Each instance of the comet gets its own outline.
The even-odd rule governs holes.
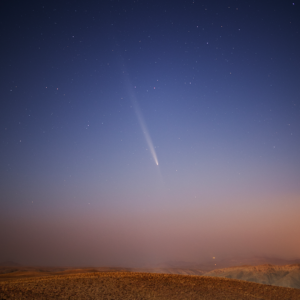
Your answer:
[[[132,89],[131,88],[127,89],[129,90],[130,97],[132,104],[133,107],[138,120],[143,133],[147,144],[150,150],[150,152],[156,165],[158,166],[159,164],[154,146],[148,130],[140,108],[138,102]],[[127,77],[128,88],[129,87],[131,86]]]
[[[148,131],[148,130],[141,111],[137,102],[136,99],[132,98],[132,101],[135,112],[140,125],[146,141],[150,150],[152,156],[157,166],[159,165],[157,157],[153,143]]]

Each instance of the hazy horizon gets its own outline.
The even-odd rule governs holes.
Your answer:
[[[70,212],[64,211],[50,213],[46,211],[37,213],[31,212],[2,219],[0,232],[2,239],[1,260],[12,260],[31,265],[76,266],[94,266],[139,267],[172,261],[182,261],[200,263],[211,261],[214,256],[217,262],[227,257],[252,256],[266,256],[291,260],[300,258],[298,252],[293,250],[299,248],[299,240],[295,238],[298,228],[296,223],[298,212],[295,208],[293,216],[289,210],[283,211],[281,207],[271,209],[266,205],[261,204],[261,210],[259,214],[255,211],[250,212],[246,219],[240,207],[236,207],[234,212],[223,213],[227,203],[217,209],[213,207],[206,207],[206,211],[201,213],[195,204],[194,210],[174,209],[164,209],[159,212],[142,210],[136,212],[120,210],[102,212],[87,208],[83,210]],[[277,221],[279,216],[283,217],[288,214],[283,231],[282,224]],[[290,235],[285,234],[289,231]]]

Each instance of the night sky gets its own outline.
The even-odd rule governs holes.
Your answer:
[[[300,1],[226,1],[222,0],[136,1],[13,1],[1,3],[0,94],[0,259],[35,265],[106,266],[143,266],[169,261],[199,262],[239,255],[264,255],[289,259],[300,258]]]

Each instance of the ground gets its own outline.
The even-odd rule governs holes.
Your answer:
[[[111,299],[208,299],[270,299],[274,300],[291,299],[300,299],[300,289],[296,289],[266,285],[231,279],[200,276],[165,274],[118,272],[97,272],[92,273],[38,277],[30,277],[19,279],[8,280],[0,282],[0,299]]]

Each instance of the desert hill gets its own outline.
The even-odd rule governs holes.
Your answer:
[[[198,269],[191,269],[169,268],[116,268],[110,267],[88,268],[81,268],[43,267],[27,267],[0,267],[0,282],[2,281],[13,280],[22,278],[41,277],[57,275],[64,275],[84,273],[107,272],[131,272],[148,273],[167,274],[190,275],[204,275],[206,272]]]
[[[217,264],[196,264],[181,262],[171,262],[150,267],[140,268],[120,268],[108,267],[88,268],[54,267],[28,267],[13,263],[4,263],[0,265],[0,281],[11,281],[22,278],[44,277],[76,274],[85,273],[83,274],[101,272],[131,272],[165,274],[190,275],[222,277],[278,286],[295,288],[300,289],[300,264],[278,265],[264,264],[255,266],[250,264],[242,266],[241,265],[235,266],[238,263],[249,262],[253,264],[259,261],[271,261],[283,263],[288,261],[277,259],[271,259],[257,257],[253,258],[217,261]],[[216,268],[220,265],[227,266],[231,264],[231,267]]]
[[[88,273],[103,272],[132,272],[134,269],[104,267],[100,268],[82,268],[60,267],[29,267],[23,266],[21,267],[0,267],[0,281],[12,281],[18,279],[27,278],[57,276],[63,275],[80,274]]]
[[[254,266],[239,266],[214,270],[204,274],[207,276],[211,276],[218,277],[231,278],[264,284],[280,286],[296,288],[300,289],[300,264],[287,265],[281,266],[277,265],[265,264],[264,265]]]
[[[289,260],[273,257],[256,256],[253,256],[249,257],[236,257],[225,259],[220,260],[216,259],[215,262],[216,265],[214,269],[218,268],[218,269],[222,268],[226,268],[235,266],[250,265],[255,266],[267,264],[276,265],[285,265],[300,264],[300,259],[290,260]]]
[[[300,299],[300,290],[291,288],[279,287],[232,279],[202,276],[192,276],[168,274],[138,273],[130,272],[99,272],[93,273],[27,278],[0,282],[0,299],[176,299],[204,299],[209,300],[228,299],[232,300],[243,299],[264,299],[281,300],[288,299],[292,300],[296,299]]]
[[[184,261],[170,261],[162,263],[151,265],[146,265],[142,268],[138,268],[144,272],[151,272],[154,270],[158,273],[182,274],[197,275],[203,275],[206,273],[214,270],[238,266],[250,265],[255,266],[267,264],[278,265],[283,265],[300,264],[300,259],[289,260],[280,258],[272,257],[259,256],[237,257],[233,257],[220,259],[215,257],[209,261],[201,263],[190,262]]]
[[[300,259],[289,260],[280,258],[272,257],[258,256],[238,257],[234,256],[236,257],[231,257],[222,259],[214,258],[210,261],[203,263],[199,264],[193,262],[175,261],[171,261],[164,263],[152,266],[147,266],[150,268],[175,269],[194,269],[201,270],[207,272],[217,269],[221,269],[230,267],[248,265],[256,266],[266,264],[279,265],[283,265],[300,264]]]

